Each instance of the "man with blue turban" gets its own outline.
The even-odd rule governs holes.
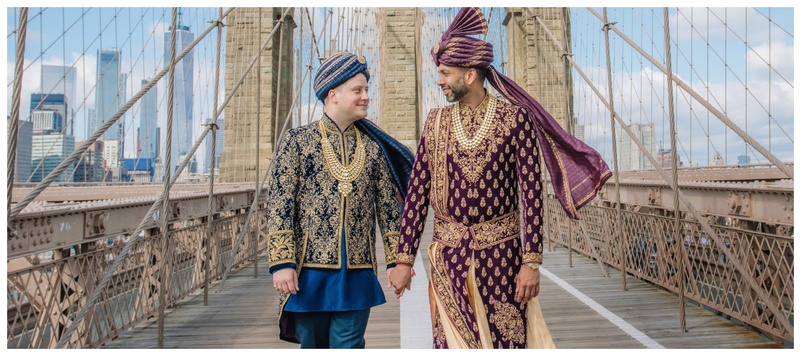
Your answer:
[[[368,93],[369,71],[364,57],[340,51],[324,61],[316,74],[314,85],[315,94],[324,104],[324,113],[320,119],[289,131],[275,154],[267,208],[268,259],[275,289],[280,292],[280,339],[300,343],[301,348],[365,348],[364,336],[371,308],[386,302],[377,277],[376,244],[376,220],[380,228],[388,275],[395,265],[402,205],[413,156],[410,150],[365,119],[370,99]]]

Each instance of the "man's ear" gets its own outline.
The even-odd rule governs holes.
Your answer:
[[[334,89],[330,89],[327,97],[330,102],[334,103],[338,103],[338,99],[336,91]]]
[[[475,69],[474,68],[470,68],[468,69],[467,69],[464,75],[465,77],[465,82],[467,85],[471,85],[477,78],[477,73]]]

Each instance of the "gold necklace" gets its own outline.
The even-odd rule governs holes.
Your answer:
[[[349,165],[345,166],[339,161],[334,152],[330,141],[327,136],[327,131],[321,119],[318,123],[322,137],[321,142],[323,156],[326,164],[332,176],[339,181],[338,190],[345,198],[352,190],[352,182],[356,180],[361,174],[365,165],[366,159],[366,152],[359,131],[354,128],[356,135],[357,144],[353,161]],[[346,139],[343,135],[342,140]],[[344,157],[345,152],[341,153]]]
[[[470,150],[476,148],[490,132],[492,127],[497,99],[493,96],[489,95],[489,102],[483,120],[479,129],[471,139],[467,139],[467,135],[462,123],[460,112],[460,104],[456,102],[451,115],[453,128],[457,139],[461,147]]]

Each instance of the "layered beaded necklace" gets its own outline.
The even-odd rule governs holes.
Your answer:
[[[456,138],[462,148],[471,150],[477,147],[489,133],[491,131],[493,122],[497,99],[493,96],[489,94],[489,102],[482,122],[480,127],[472,138],[468,140],[466,132],[462,124],[460,109],[460,104],[456,102],[451,114],[453,127]]]
[[[353,161],[347,166],[343,165],[336,156],[330,141],[327,136],[327,131],[321,119],[318,123],[322,138],[321,141],[322,151],[326,166],[328,167],[331,175],[339,181],[338,188],[339,192],[345,197],[353,190],[352,184],[361,174],[365,165],[366,159],[366,151],[358,130],[354,128],[356,135],[356,147]],[[342,152],[343,158],[346,153]]]

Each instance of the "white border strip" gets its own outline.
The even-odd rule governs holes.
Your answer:
[[[429,303],[428,288],[428,275],[423,261],[419,254],[428,252],[421,248],[416,257],[414,268],[416,276],[412,278],[411,285],[411,290],[406,290],[400,300],[400,323],[401,349],[429,349],[433,347],[433,343],[431,319]],[[394,293],[390,293],[391,297],[394,297]]]
[[[565,290],[614,324],[619,328],[641,343],[647,348],[664,349],[665,347],[649,337],[621,318],[601,305],[582,293],[565,281],[559,278],[545,269],[544,267],[539,267],[541,274],[553,281]]]

